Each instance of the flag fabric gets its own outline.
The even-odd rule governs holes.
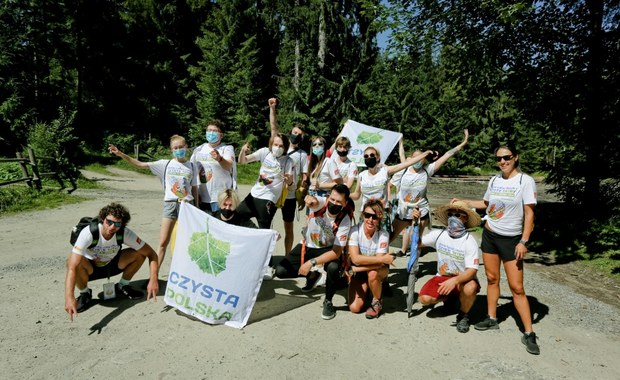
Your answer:
[[[180,207],[174,252],[164,299],[166,304],[198,319],[211,324],[223,324],[237,328],[243,328],[247,323],[262,283],[264,273],[276,244],[277,232],[273,230],[248,228],[231,225],[209,215],[188,203],[183,202]]]
[[[351,148],[347,157],[358,166],[365,167],[363,155],[365,149],[369,146],[375,147],[381,154],[381,162],[384,163],[394,148],[402,137],[401,133],[391,131],[370,126],[348,119],[339,135],[348,137],[351,142]]]

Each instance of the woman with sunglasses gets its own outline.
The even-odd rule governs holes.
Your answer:
[[[351,195],[351,199],[356,201],[361,198],[364,205],[368,200],[373,199],[380,201],[385,208],[388,195],[388,182],[390,177],[395,173],[425,159],[427,155],[434,153],[429,150],[414,157],[408,157],[405,161],[398,164],[389,166],[382,163],[380,153],[376,148],[369,146],[364,151],[364,162],[367,168],[358,175],[358,184],[355,190]],[[384,222],[383,228],[389,228]],[[399,143],[402,144],[402,137]]]
[[[119,157],[140,169],[148,169],[160,178],[164,188],[164,204],[161,225],[159,246],[157,250],[159,268],[163,262],[171,234],[178,217],[180,202],[190,202],[198,208],[197,171],[192,163],[188,161],[187,152],[188,147],[184,137],[174,134],[170,139],[170,146],[173,159],[164,159],[152,162],[143,162],[129,156],[122,152],[113,144],[108,145],[109,152]]]
[[[364,310],[368,293],[372,294],[372,299],[365,313],[367,319],[377,318],[381,314],[382,308],[382,285],[389,273],[389,266],[394,260],[394,256],[388,254],[389,247],[389,234],[385,231],[380,229],[380,224],[385,212],[381,200],[371,199],[365,203],[362,209],[362,222],[351,228],[348,243],[348,251],[352,266],[352,275],[348,290],[349,310],[357,314]]]
[[[309,180],[309,194],[315,197],[317,196],[326,197],[330,189],[336,184],[344,183],[339,173],[338,168],[334,161],[327,157],[325,149],[326,142],[323,137],[317,136],[312,141],[312,152],[308,166]]]
[[[430,177],[437,173],[444,164],[467,144],[468,140],[468,130],[464,129],[464,140],[458,145],[451,149],[434,161],[430,163],[425,159],[416,163],[407,169],[401,170],[392,177],[390,184],[396,186],[398,192],[396,196],[398,200],[398,206],[395,212],[395,217],[393,221],[393,230],[389,241],[394,240],[404,229],[413,224],[413,212],[417,207],[420,211],[419,236],[422,236],[424,229],[430,224],[430,208],[427,196],[427,189]],[[403,256],[410,244],[410,238],[409,234],[404,234],[402,248],[396,255]],[[406,160],[403,144],[399,144],[399,153],[402,162]],[[423,153],[421,150],[415,150],[410,157],[415,157]]]
[[[519,168],[519,153],[513,145],[507,144],[498,148],[495,152],[495,157],[501,173],[493,177],[490,181],[483,199],[466,201],[471,208],[486,209],[487,216],[482,235],[481,247],[487,281],[487,306],[488,314],[485,319],[474,326],[478,330],[499,329],[497,318],[497,304],[500,293],[500,267],[502,262],[513,298],[514,305],[520,316],[525,332],[521,340],[529,353],[536,355],[540,353],[533,330],[529,303],[523,287],[523,260],[528,250],[527,246],[534,226],[534,208],[537,203],[536,183],[532,177],[521,172]]]

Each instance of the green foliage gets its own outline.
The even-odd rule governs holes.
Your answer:
[[[239,184],[251,185],[255,183],[257,179],[260,167],[260,162],[254,162],[247,164],[237,164],[237,180]]]
[[[8,181],[21,178],[23,175],[19,163],[15,162],[8,162],[6,163],[0,163],[0,182],[4,181]]]
[[[85,198],[69,194],[53,189],[43,189],[39,191],[25,186],[6,186],[0,188],[0,215],[4,214],[27,211],[28,210],[36,210],[47,209],[69,204],[82,202]]]

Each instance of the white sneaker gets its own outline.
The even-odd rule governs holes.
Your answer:
[[[325,287],[326,283],[327,274],[322,266],[321,266],[318,271],[321,273],[321,276],[315,286],[315,287],[322,286],[320,287]]]
[[[264,273],[263,278],[263,280],[268,280],[266,281],[272,280],[275,272],[275,269],[269,266],[267,266]]]

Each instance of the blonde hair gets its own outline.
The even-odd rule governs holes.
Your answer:
[[[370,199],[363,205],[362,209],[362,213],[366,211],[364,210],[369,207],[373,210],[379,219],[380,220],[382,220],[384,216],[384,209],[382,201],[377,199]]]
[[[173,142],[176,141],[180,141],[182,142],[184,146],[188,146],[187,145],[185,138],[183,136],[177,135],[176,134],[170,137],[170,146],[172,147]]]
[[[237,208],[240,203],[239,198],[235,190],[233,189],[228,189],[221,191],[218,196],[218,203],[220,207],[221,208],[223,204],[226,200],[230,198],[232,202],[232,206],[233,210],[237,209]]]
[[[380,162],[381,160],[381,156],[379,150],[372,146],[368,146],[364,151],[364,153],[369,150],[373,150],[376,156],[377,160],[377,162]]]
[[[344,147],[348,149],[352,148],[351,147],[351,143],[349,138],[345,136],[342,136],[337,139],[335,144],[337,148],[338,147]]]

